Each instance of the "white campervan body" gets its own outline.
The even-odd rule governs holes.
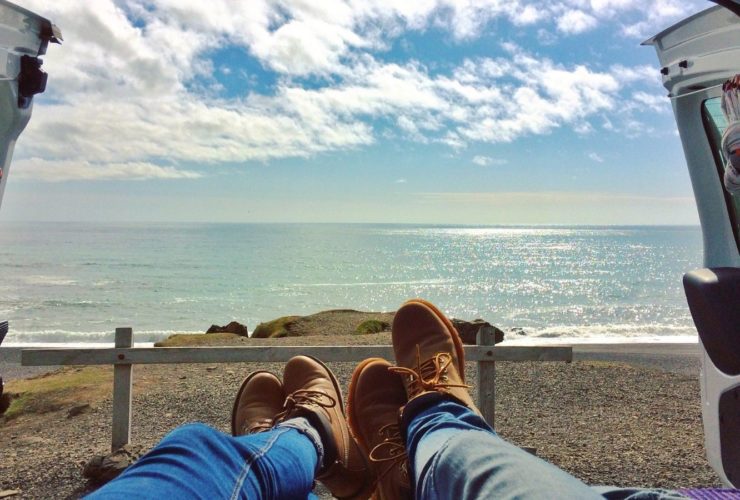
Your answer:
[[[4,0],[0,0],[0,207],[2,202],[16,140],[25,127],[31,116],[33,96],[45,90],[47,74],[40,70],[42,62],[39,57],[45,53],[49,42],[59,43],[61,39],[60,31],[48,20]],[[0,345],[8,331],[8,322],[0,317]],[[3,381],[0,373],[0,396],[3,392]]]
[[[39,57],[45,54],[49,42],[59,42],[61,38],[59,31],[50,21],[4,0],[0,0],[0,206],[1,206],[13,151],[16,140],[28,122],[31,116],[33,96],[44,91],[46,83],[46,73],[40,70],[42,62]]]
[[[706,10],[679,23],[644,43],[654,45],[660,61],[664,84],[671,99],[694,191],[703,233],[705,268],[685,275],[684,285],[692,315],[699,334],[702,357],[701,383],[703,420],[708,461],[727,485],[740,486],[740,194],[732,195],[725,187],[723,180],[726,157],[720,144],[722,135],[728,124],[721,109],[722,84],[740,72],[740,3],[733,0],[723,0],[716,2],[722,5]]]

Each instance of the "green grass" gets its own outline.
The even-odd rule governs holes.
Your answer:
[[[112,390],[112,369],[108,367],[85,367],[83,368],[64,368],[58,371],[27,379],[9,381],[5,388],[5,392],[11,395],[10,406],[2,417],[7,421],[28,414],[42,414],[84,403],[89,403],[110,394]]]
[[[355,333],[359,335],[378,333],[385,331],[391,326],[386,322],[378,320],[371,319],[362,322],[356,329]]]
[[[300,318],[300,316],[284,316],[268,322],[260,323],[255,329],[252,335],[252,338],[281,338],[291,336],[290,332],[287,328],[288,324]]]
[[[217,345],[234,345],[248,340],[245,337],[230,333],[214,333],[210,334],[175,334],[162,341],[157,342],[153,345],[156,347],[191,347]]]

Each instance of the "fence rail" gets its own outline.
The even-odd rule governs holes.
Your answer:
[[[132,415],[132,381],[134,364],[214,363],[284,362],[297,355],[310,355],[327,362],[358,362],[370,357],[378,357],[393,360],[393,347],[386,345],[350,346],[276,346],[165,348],[134,348],[132,328],[116,328],[115,348],[89,349],[24,349],[21,353],[21,365],[27,366],[82,365],[114,365],[112,446],[113,450],[130,442]],[[510,346],[494,347],[495,337],[493,329],[483,327],[478,333],[478,345],[464,345],[466,361],[477,362],[478,384],[478,405],[486,420],[493,426],[495,414],[495,361],[572,361],[572,348],[560,346]]]

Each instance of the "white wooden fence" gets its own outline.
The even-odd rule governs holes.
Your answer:
[[[116,328],[114,348],[76,349],[71,348],[49,349],[24,349],[21,354],[21,365],[28,366],[82,365],[114,365],[113,402],[112,451],[130,442],[132,414],[132,380],[134,364],[214,363],[284,362],[297,355],[309,355],[327,362],[357,362],[373,356],[393,360],[393,348],[389,345],[347,346],[252,346],[246,347],[134,348],[132,328]],[[495,414],[495,361],[572,361],[572,348],[557,346],[506,346],[494,347],[495,335],[493,328],[484,327],[478,333],[478,345],[468,345],[464,346],[466,361],[477,362],[478,385],[478,405],[486,420],[493,426]]]

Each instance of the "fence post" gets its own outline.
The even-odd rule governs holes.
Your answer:
[[[130,442],[131,432],[132,375],[133,366],[130,364],[116,364],[114,367],[113,388],[112,425],[112,442],[111,447],[113,451]],[[133,347],[133,333],[132,328],[116,328],[115,335],[115,348],[128,348]]]
[[[482,360],[477,363],[478,387],[478,405],[482,413],[485,420],[493,427],[495,418],[495,361]],[[477,334],[477,343],[482,346],[489,346],[494,350],[495,342],[495,330],[490,327],[481,327]]]

